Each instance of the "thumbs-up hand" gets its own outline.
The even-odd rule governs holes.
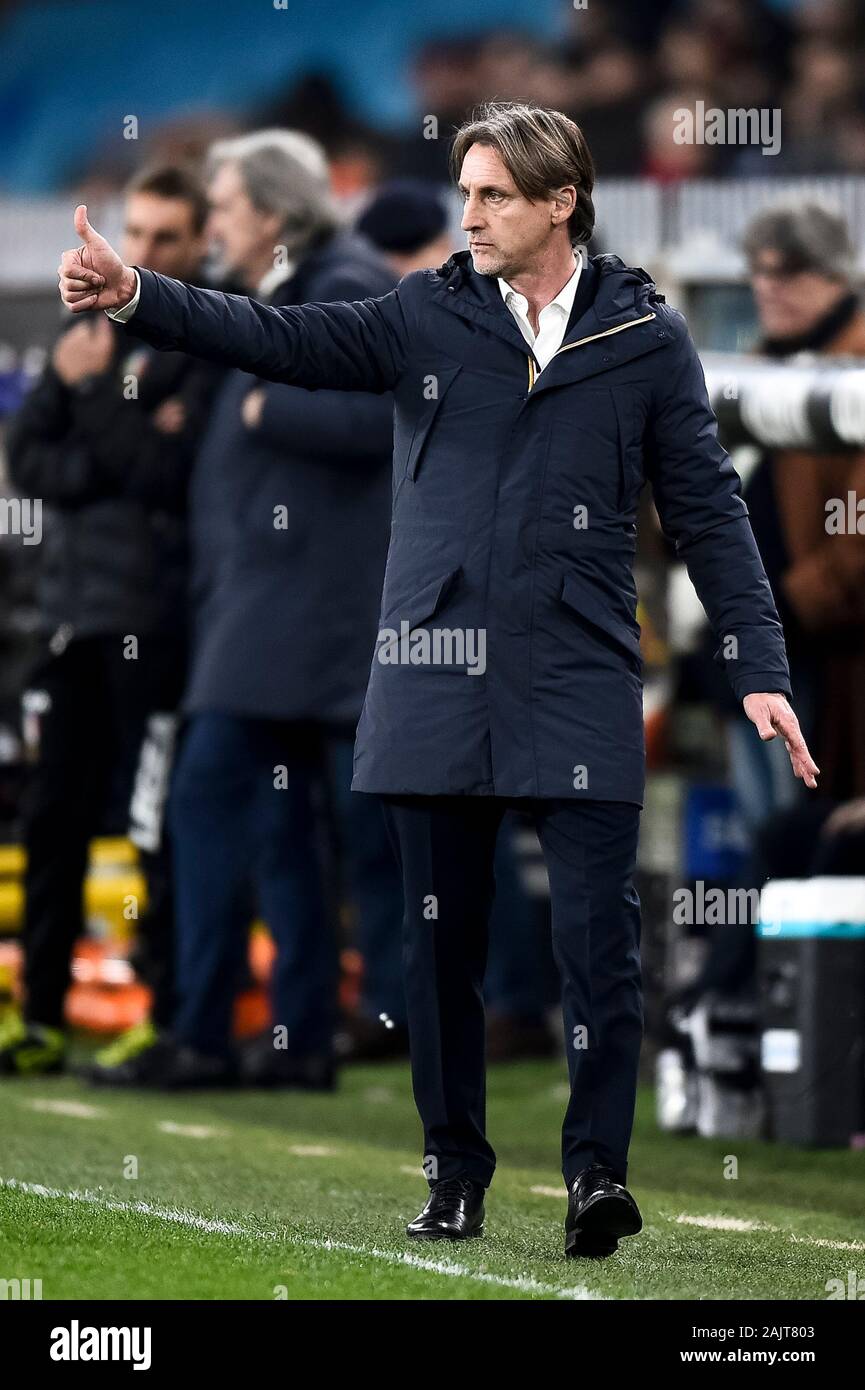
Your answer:
[[[63,252],[58,270],[61,299],[74,312],[96,309],[114,309],[122,307],[134,297],[136,283],[134,271],[125,265],[107,241],[95,231],[89,222],[86,205],[78,205],[74,215],[75,229],[83,244],[80,248]]]

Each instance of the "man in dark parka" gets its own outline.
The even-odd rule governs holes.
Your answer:
[[[561,113],[521,104],[496,104],[458,132],[453,151],[469,247],[437,270],[411,274],[381,299],[279,309],[191,288],[123,264],[78,208],[75,222],[84,247],[63,253],[61,295],[74,309],[106,308],[153,346],[191,351],[271,379],[313,387],[395,393],[393,520],[377,646],[356,742],[354,788],[383,796],[404,879],[406,980],[414,1090],[424,1127],[429,1202],[407,1231],[418,1238],[464,1238],[480,1231],[495,1159],[485,1135],[482,985],[496,833],[506,807],[517,804],[534,817],[550,876],[554,948],[562,979],[571,1089],[563,1130],[563,1172],[569,1193],[565,1248],[568,1255],[606,1255],[642,1224],[625,1182],[642,1030],[638,902],[633,882],[644,771],[639,634],[632,567],[637,499],[649,480],[664,528],[677,544],[719,639],[718,657],[761,738],[784,737],[797,774],[814,787],[817,774],[792,710],[783,635],[730,460],[719,444],[697,357],[681,315],[664,304],[648,276],[610,256],[583,258],[593,223],[591,158],[579,128]]]

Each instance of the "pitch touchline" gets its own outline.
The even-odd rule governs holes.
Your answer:
[[[678,1223],[709,1229],[745,1233],[768,1233],[785,1235],[791,1242],[818,1246],[826,1248],[860,1251],[865,1250],[865,1243],[854,1241],[845,1241],[794,1233],[777,1226],[757,1220],[712,1215],[698,1216],[682,1213],[675,1217],[665,1217]]]
[[[767,1233],[784,1235],[793,1243],[807,1244],[831,1249],[859,1251],[865,1250],[865,1242],[850,1241],[793,1233],[781,1227],[755,1219],[742,1218],[719,1215],[692,1215],[684,1212],[676,1216],[661,1212],[662,1219],[677,1223],[713,1230],[737,1233]],[[563,1202],[566,1196],[561,1189],[542,1185],[533,1185],[529,1190],[533,1195],[553,1197]]]
[[[203,1217],[197,1213],[176,1208],[162,1208],[144,1201],[128,1202],[107,1198],[93,1192],[57,1189],[12,1178],[0,1178],[0,1187],[42,1197],[87,1203],[107,1211],[144,1215],[156,1220],[187,1227],[210,1234],[231,1235],[268,1242],[283,1242],[323,1252],[336,1251],[403,1265],[428,1272],[521,1291],[527,1293],[542,1294],[568,1300],[599,1300],[602,1296],[591,1292],[584,1287],[563,1287],[544,1284],[527,1275],[512,1277],[495,1275],[450,1262],[426,1259],[407,1252],[394,1252],[335,1240],[304,1237],[285,1232],[261,1231],[234,1222]]]

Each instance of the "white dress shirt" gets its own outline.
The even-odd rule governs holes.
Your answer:
[[[106,315],[111,319],[120,323],[125,323],[134,313],[139,303],[141,287],[140,277],[137,270],[133,268],[136,284],[135,294],[128,304],[120,308],[112,310],[105,309]]]
[[[540,311],[538,318],[539,328],[536,336],[528,317],[528,302],[525,296],[518,293],[502,278],[498,277],[498,284],[505,303],[519,326],[524,338],[532,348],[541,370],[545,367],[562,344],[573,306],[582,264],[581,256],[575,255],[575,271],[556,297]]]

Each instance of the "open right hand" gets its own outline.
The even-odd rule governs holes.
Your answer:
[[[87,217],[87,207],[79,204],[74,213],[75,229],[83,243],[81,247],[63,252],[59,269],[59,287],[62,300],[74,312],[97,309],[115,309],[125,306],[134,297],[136,281],[134,271],[125,265],[109,243],[93,229]]]

